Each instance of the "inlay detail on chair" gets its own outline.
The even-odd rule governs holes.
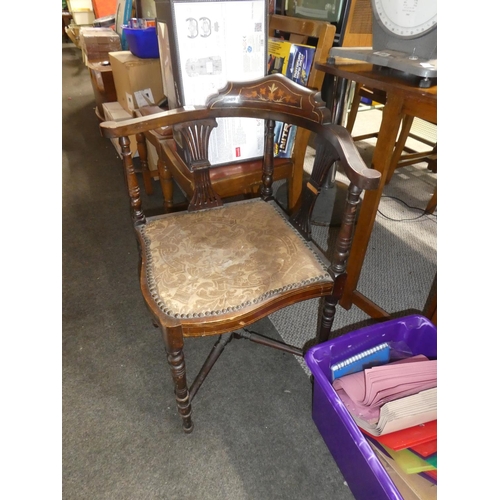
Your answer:
[[[331,123],[330,114],[318,92],[299,86],[282,75],[271,75],[251,82],[230,82],[204,106],[174,110],[121,122],[103,122],[100,126],[104,137],[120,137],[124,170],[136,234],[140,250],[140,285],[143,297],[156,325],[161,328],[174,388],[177,406],[185,432],[192,432],[192,401],[211,369],[227,345],[234,339],[245,339],[298,356],[311,345],[295,346],[244,329],[274,312],[305,300],[322,298],[323,303],[318,324],[311,325],[311,338],[316,331],[315,343],[328,340],[346,277],[345,270],[355,228],[355,219],[363,189],[375,189],[380,181],[380,173],[366,166],[346,129]],[[139,184],[133,167],[128,136],[145,133],[166,126],[171,127],[184,136],[190,172],[194,172],[195,189],[188,210],[148,217],[142,208]],[[211,183],[208,141],[216,119],[227,117],[255,118],[265,120],[265,149],[261,164],[260,198],[223,203]],[[283,121],[316,133],[318,140],[312,174],[303,190],[298,209],[290,216],[273,198],[272,189],[274,166],[273,141],[275,121]],[[325,177],[334,161],[339,163],[350,182],[341,225],[327,249],[321,249],[313,242],[310,217]],[[219,335],[205,362],[189,387],[184,352],[184,338]]]
[[[218,94],[207,99],[207,108],[218,108],[236,104],[244,106],[250,103],[256,107],[272,104],[278,109],[284,112],[307,116],[311,119],[320,123],[325,123],[331,120],[330,113],[318,92],[310,92],[309,95],[305,95],[301,92],[297,91],[296,87],[291,80],[278,81],[250,84],[243,82],[229,82]]]

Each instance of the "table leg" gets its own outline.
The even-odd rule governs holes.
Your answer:
[[[341,220],[337,213],[336,207],[343,207],[342,198],[338,204],[338,182],[333,181],[337,170],[337,162],[335,162],[330,169],[323,184],[319,195],[316,201],[311,220],[314,224],[340,226]],[[325,101],[327,108],[331,111],[333,123],[342,125],[345,107],[348,97],[349,80],[342,78],[336,77],[326,74],[326,97]]]
[[[397,93],[387,94],[387,99],[383,111],[383,115],[379,133],[372,160],[372,167],[381,173],[379,188],[373,191],[365,191],[354,236],[350,255],[347,266],[347,277],[343,295],[339,304],[345,309],[350,309],[355,299],[358,306],[362,309],[362,295],[358,293],[354,294],[358,282],[381,197],[390,165],[391,159],[403,114],[404,95]]]

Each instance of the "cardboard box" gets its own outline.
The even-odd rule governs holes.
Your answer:
[[[121,51],[121,41],[119,36],[112,28],[98,27],[85,27],[80,29],[80,40],[81,48],[85,53],[89,62],[100,62],[109,60],[109,52]]]
[[[250,80],[263,77],[266,73],[268,27],[267,12],[267,0],[210,1],[156,0],[157,25],[163,89],[170,109],[193,105],[203,105],[208,97],[224,87],[229,80],[238,81]],[[225,118],[218,120],[218,126],[212,133],[209,145],[209,159],[213,166],[262,156],[264,149],[264,127],[261,120],[248,118],[242,119]],[[182,152],[182,140],[176,135],[176,140]]]
[[[93,12],[77,11],[73,11],[72,13],[72,17],[74,21],[77,25],[91,25],[95,20],[95,16]]]
[[[104,116],[103,103],[116,101],[116,91],[111,66],[100,62],[91,62],[85,61],[89,71],[96,103],[96,113],[100,120],[104,120]]]
[[[270,38],[268,41],[268,74],[280,73],[286,76],[293,81],[303,86],[307,86],[307,83],[312,66],[316,48],[312,46],[294,43],[284,40],[276,38]],[[276,122],[274,144],[275,157],[286,158],[291,158],[297,129],[294,125],[285,124],[281,122]]]
[[[116,102],[106,102],[102,104],[103,112],[105,121],[115,121],[117,122],[133,118],[133,115],[124,110],[122,106],[119,102],[115,101]],[[130,149],[133,157],[138,156],[136,136],[134,135],[129,136],[130,142]],[[118,139],[110,139],[116,150],[121,157],[121,148]]]
[[[85,27],[91,27],[91,25],[89,26],[82,26],[72,23],[70,25],[65,28],[65,31],[68,36],[75,45],[76,47],[81,49],[81,45],[80,34],[81,29]],[[82,53],[83,55],[83,50]]]
[[[92,25],[95,19],[95,16],[93,8],[93,2],[90,0],[67,0],[68,9],[72,15],[73,20],[75,24],[80,25]]]
[[[109,60],[111,64],[116,91],[118,101],[126,111],[133,115],[133,110],[143,106],[159,104],[165,98],[163,90],[159,59],[146,59],[140,58],[134,55],[129,51],[109,52]]]
[[[117,102],[107,102],[102,104],[105,121],[115,121],[117,122],[133,118],[133,115],[129,114],[126,110],[124,110],[120,103],[116,101]],[[148,166],[151,171],[156,171],[157,169],[158,155],[154,146],[147,140]],[[133,158],[138,157],[138,153],[136,136],[134,134],[133,136],[129,136],[131,153]],[[118,139],[110,139],[120,157],[121,155],[121,148]]]

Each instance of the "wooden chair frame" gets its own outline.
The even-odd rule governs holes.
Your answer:
[[[141,255],[140,274],[141,290],[154,322],[162,331],[174,383],[178,410],[182,418],[184,432],[192,432],[191,405],[193,398],[228,342],[235,338],[245,338],[301,357],[308,346],[293,346],[248,332],[244,328],[278,310],[301,301],[323,297],[324,303],[317,334],[314,343],[327,340],[334,320],[336,306],[342,294],[346,276],[345,270],[355,227],[355,220],[363,190],[376,188],[380,181],[380,173],[367,167],[363,161],[350,135],[344,127],[331,123],[331,115],[319,93],[299,86],[282,75],[271,75],[255,81],[235,83],[230,81],[225,88],[208,100],[206,106],[197,106],[189,110],[178,109],[120,122],[104,122],[100,124],[102,136],[109,138],[119,138],[132,213]],[[151,274],[151,255],[147,253],[144,231],[148,224],[155,224],[192,213],[202,216],[235,204],[223,202],[210,180],[210,164],[208,160],[208,143],[211,130],[217,125],[216,118],[235,116],[261,118],[266,122],[266,146],[261,165],[260,198],[246,201],[245,207],[258,203],[270,204],[281,214],[277,219],[287,221],[283,227],[289,228],[320,261],[325,274],[319,279],[307,279],[299,284],[278,289],[272,287],[255,302],[245,302],[240,306],[202,314],[175,314],[157,298],[155,281]],[[168,213],[148,219],[143,211],[139,184],[131,157],[129,136],[161,128],[170,126],[184,136],[189,160],[188,165],[192,173],[195,185],[192,199],[186,212]],[[300,207],[290,216],[275,203],[273,196],[274,157],[273,152],[274,125],[276,121],[282,121],[306,128],[317,135],[316,156],[311,176],[301,194]],[[325,254],[312,240],[310,216],[326,176],[334,161],[339,161],[350,183],[341,225],[333,244],[332,260],[327,260]],[[183,350],[185,337],[196,337],[219,334],[218,340],[192,385],[188,388]],[[220,243],[214,233],[213,247],[218,251]],[[185,234],[182,228],[177,234]],[[312,332],[317,325],[311,325]]]

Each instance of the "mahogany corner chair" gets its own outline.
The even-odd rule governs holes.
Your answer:
[[[327,340],[346,277],[345,271],[355,227],[354,223],[363,190],[377,188],[381,174],[365,165],[347,129],[331,123],[331,115],[319,93],[300,86],[278,74],[247,82],[230,82],[203,105],[188,110],[178,109],[119,122],[100,123],[101,133],[106,138],[119,138],[135,230],[140,250],[140,286],[155,325],[161,328],[174,385],[178,411],[182,418],[183,431],[192,432],[192,401],[205,378],[227,344],[234,338],[243,338],[299,356],[304,356],[305,346],[293,346],[249,332],[246,327],[276,311],[301,301],[323,297],[324,303],[316,337],[310,345]],[[147,218],[142,207],[140,189],[131,157],[129,135],[167,126],[182,134],[195,184],[194,194],[187,210]],[[218,117],[260,117],[265,123],[265,149],[262,161],[260,196],[251,199],[223,203],[210,182],[208,154],[209,137]],[[274,121],[284,121],[307,129],[317,134],[316,156],[311,176],[302,191],[300,208],[289,216],[272,197]],[[333,243],[332,261],[328,261],[323,250],[312,241],[310,216],[324,180],[334,161],[339,161],[350,182],[341,226]],[[183,349],[185,337],[219,336],[193,384],[188,385]],[[311,338],[316,327],[311,324]]]

